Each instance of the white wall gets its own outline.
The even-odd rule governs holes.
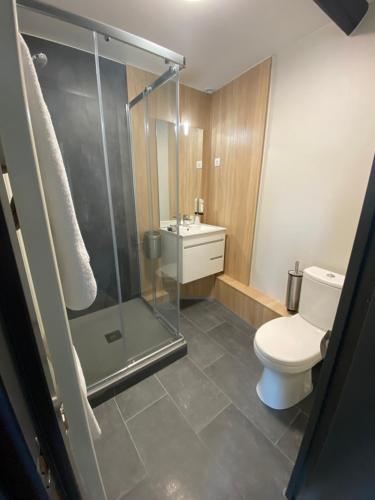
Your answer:
[[[298,258],[304,267],[314,264],[341,273],[346,271],[375,150],[375,5],[373,5],[354,36],[348,37],[331,23],[277,54],[273,60],[271,91],[264,160],[259,200],[250,285],[284,302],[287,271]]]

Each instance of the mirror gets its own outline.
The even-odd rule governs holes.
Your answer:
[[[203,129],[191,127],[187,122],[181,124],[181,129],[179,145],[179,153],[180,175],[179,183],[180,187],[179,192],[180,214],[185,214],[190,216],[194,216],[194,198],[203,197],[202,175],[203,165]],[[158,177],[159,209],[160,221],[167,221],[176,216],[176,181],[175,160],[176,156],[175,131],[175,124],[162,120],[156,120],[156,132],[157,154]]]

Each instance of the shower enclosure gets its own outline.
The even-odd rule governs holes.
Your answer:
[[[186,353],[186,343],[179,331],[179,273],[177,239],[175,258],[168,262],[175,270],[165,274],[161,266],[163,251],[160,235],[156,126],[158,119],[175,124],[175,194],[176,217],[179,212],[178,188],[179,90],[179,72],[184,66],[184,57],[115,28],[80,17],[34,0],[19,0],[16,11],[12,0],[0,0],[7,17],[15,23],[5,30],[8,46],[14,48],[13,60],[9,49],[9,73],[20,79],[16,43],[17,30],[22,34],[32,55],[42,92],[50,113],[63,158],[78,222],[90,259],[98,290],[94,303],[86,310],[70,310],[65,307],[43,195],[41,191],[30,126],[21,97],[11,111],[20,125],[17,147],[4,120],[2,142],[7,170],[3,180],[8,193],[2,192],[2,203],[13,196],[21,227],[15,234],[20,269],[24,271],[24,283],[39,336],[39,343],[52,391],[71,420],[69,435],[74,438],[75,460],[83,467],[82,476],[88,478],[97,465],[90,435],[85,427],[85,418],[73,365],[72,343],[76,349],[82,365],[89,397],[101,399],[169,362]],[[95,485],[86,485],[99,499],[100,481]],[[9,83],[4,78],[3,89],[9,90]],[[20,84],[16,91],[23,95]]]
[[[156,120],[166,116],[176,124],[176,144],[178,140],[178,94],[179,65],[156,60],[143,52],[105,35],[22,9],[20,16],[20,29],[34,59],[43,94],[50,112],[63,157],[78,220],[98,287],[98,293],[94,303],[87,310],[67,311],[72,338],[81,362],[90,394],[94,394],[123,379],[138,366],[148,365],[162,355],[185,347],[178,329],[179,304],[178,282],[164,276],[160,268],[161,251],[156,148]],[[153,70],[147,72],[133,66],[140,65]],[[177,247],[175,265],[177,270]]]

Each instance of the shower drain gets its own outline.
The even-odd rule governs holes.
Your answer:
[[[105,337],[108,343],[111,343],[116,341],[122,338],[122,335],[120,331],[119,330],[115,330],[105,334]]]

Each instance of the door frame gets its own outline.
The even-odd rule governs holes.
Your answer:
[[[41,182],[27,103],[24,79],[18,40],[18,30],[17,8],[14,0],[0,0],[0,31],[2,40],[0,46],[0,59],[6,71],[0,71],[0,139],[16,207],[32,282],[22,282],[26,297],[35,293],[36,301],[48,346],[49,354],[58,390],[59,405],[63,404],[68,429],[65,436],[75,466],[76,478],[83,496],[100,500],[107,499],[89,427],[76,366],[73,355],[73,346],[63,296]],[[21,260],[14,226],[8,226],[15,257],[20,275],[25,276],[24,262]],[[8,200],[2,196],[1,202],[5,212],[9,211]]]
[[[24,439],[36,469],[41,454],[51,472],[52,482],[50,491],[56,488],[61,498],[81,500],[79,489],[60,428],[41,360],[33,327],[17,266],[3,210],[0,204],[0,271],[2,290],[0,298],[0,375],[16,420]],[[4,460],[5,471],[14,468],[15,464],[9,464]],[[27,481],[18,485],[18,492],[22,486],[27,487]],[[23,491],[25,496],[31,491]],[[30,483],[37,482],[35,478]],[[17,472],[11,470],[12,475]]]

